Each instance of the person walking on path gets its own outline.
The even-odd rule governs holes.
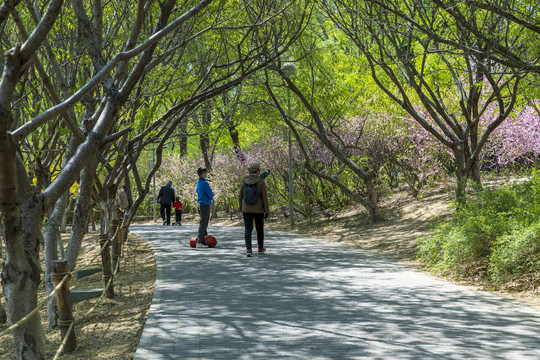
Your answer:
[[[126,186],[124,185],[126,184],[122,185],[118,194],[117,201],[118,208],[120,209],[121,213],[121,218],[124,218],[126,211],[129,206],[129,202],[128,195],[126,191]]]
[[[173,205],[173,206],[175,209],[176,225],[177,225],[181,226],[182,212],[182,202],[181,202],[179,197],[176,197],[175,201]]]
[[[264,220],[269,216],[269,207],[267,195],[267,187],[264,179],[259,176],[260,172],[260,166],[256,163],[252,163],[247,166],[248,174],[242,180],[239,193],[239,206],[240,210],[243,214],[245,229],[245,236],[246,254],[249,258],[253,255],[252,248],[252,236],[253,226],[254,222],[257,233],[258,253],[260,255],[265,254],[266,250],[264,244]]]
[[[197,246],[204,243],[203,240],[207,233],[207,229],[210,215],[210,211],[214,195],[212,191],[210,186],[206,180],[206,177],[208,173],[207,169],[200,167],[197,171],[199,178],[197,184],[196,189],[198,196],[198,207],[200,218],[197,241]]]
[[[168,181],[166,185],[161,187],[159,193],[158,198],[159,196],[161,206],[160,211],[161,216],[163,221],[163,225],[170,225],[171,211],[171,205],[173,204],[175,197],[175,193],[172,187],[172,181]]]

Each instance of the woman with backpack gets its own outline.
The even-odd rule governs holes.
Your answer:
[[[249,258],[253,255],[252,248],[252,236],[253,226],[254,222],[257,233],[258,254],[261,255],[265,253],[266,249],[264,245],[264,219],[268,217],[269,213],[269,207],[267,195],[267,187],[264,179],[259,176],[260,172],[260,165],[256,163],[252,163],[247,166],[248,174],[242,180],[239,193],[239,206],[240,210],[243,214],[245,229],[245,234],[246,254]]]

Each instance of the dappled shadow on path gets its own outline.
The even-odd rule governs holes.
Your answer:
[[[277,232],[267,234],[268,255],[246,259],[243,254],[243,229],[225,227],[212,229],[219,242],[216,249],[190,249],[187,244],[194,227],[167,229],[156,227],[134,227],[133,231],[151,241],[159,264],[154,302],[147,326],[153,326],[152,339],[148,338],[147,327],[141,343],[148,358],[263,359],[533,359],[540,358],[538,326],[540,317],[530,309],[520,307],[514,302],[440,282],[386,258],[358,250],[318,243],[312,240]]]

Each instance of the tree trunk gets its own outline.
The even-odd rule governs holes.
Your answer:
[[[87,164],[81,173],[79,190],[73,216],[73,223],[69,243],[66,250],[65,258],[69,264],[69,270],[72,271],[75,269],[81,246],[84,235],[87,231],[87,227],[91,200],[91,193],[92,191],[94,178],[96,173],[97,162],[94,156],[94,158],[88,160]]]
[[[2,278],[6,300],[6,307],[7,311],[10,315],[10,325],[17,322],[33,310],[37,305],[37,289],[39,284],[40,274],[40,270],[37,262],[35,258],[30,257],[16,260],[7,260],[4,264]],[[33,316],[19,327],[13,331],[13,335],[15,344],[16,359],[45,359],[45,341],[38,313]]]
[[[10,111],[12,104],[11,102],[22,64],[28,59],[21,58],[21,46],[18,45],[7,53],[5,67],[0,85],[0,212],[4,226],[4,236],[6,247],[6,255],[2,271],[2,282],[6,303],[6,310],[11,324],[16,323],[30,313],[37,305],[37,291],[40,280],[39,247],[42,239],[41,232],[41,226],[43,218],[43,204],[40,204],[34,193],[23,162],[19,155],[19,149],[11,134],[13,119]],[[45,340],[38,313],[32,316],[12,332],[15,345],[15,358],[33,360],[45,358]]]
[[[7,314],[4,307],[3,303],[0,300],[0,324],[5,324],[7,321]]]
[[[47,294],[54,292],[55,285],[52,276],[52,262],[58,260],[58,244],[61,239],[58,229],[48,229],[51,233],[46,235],[48,238],[45,244],[45,278],[44,278]],[[53,296],[49,301],[47,306],[48,324],[49,329],[57,328],[58,310],[56,301],[56,297]]]
[[[3,249],[3,241],[4,243],[3,236],[4,231],[3,228],[3,223],[0,217],[0,261],[4,262],[3,261],[4,255],[3,257],[3,252],[2,247]],[[5,310],[5,308],[1,300],[0,303],[0,324],[5,324],[7,321],[7,314]]]
[[[471,178],[473,182],[473,188],[478,191],[482,191],[481,174],[481,165],[480,161],[475,161],[473,165],[472,164],[471,174]]]
[[[106,201],[101,200],[97,202],[100,212],[100,233],[103,234],[107,234],[111,237],[110,230],[110,226],[112,215],[111,213],[112,211],[110,206],[108,206]]]
[[[3,262],[4,257],[2,248],[3,250],[4,236],[3,238],[4,229],[2,220],[0,217],[0,263]],[[0,324],[5,324],[7,321],[7,314],[5,310],[5,308],[2,302],[0,300]]]
[[[465,192],[467,182],[467,178],[465,177],[461,174],[456,176],[455,195],[456,200],[458,207],[458,209],[462,208],[465,205],[466,201]]]
[[[44,232],[45,283],[47,294],[51,294],[55,287],[54,280],[52,276],[53,270],[53,261],[58,260],[59,255],[63,260],[64,254],[64,250],[61,233],[65,232],[65,226],[67,221],[67,217],[74,205],[74,199],[70,200],[70,192],[65,192],[56,202],[45,227]],[[57,327],[58,312],[56,296],[53,296],[48,303],[47,309],[49,330]],[[77,147],[81,142],[77,137],[71,136],[68,148],[63,161],[64,167],[74,154]],[[61,224],[63,227],[63,231],[61,229]]]
[[[236,125],[230,124],[229,123],[228,128],[231,139],[233,143],[233,150],[237,159],[238,159],[243,163],[246,161],[245,156],[241,148],[239,138],[239,133],[237,129],[236,130]]]
[[[69,193],[64,193],[56,203],[53,211],[47,222],[44,232],[45,242],[45,282],[47,293],[48,295],[55,289],[55,284],[52,277],[53,267],[53,261],[58,260],[58,251],[62,244],[60,229],[60,223],[68,203]],[[49,329],[56,328],[58,316],[58,310],[55,295],[48,301],[48,319]]]
[[[377,207],[378,201],[378,190],[373,178],[365,181],[366,187],[368,192],[367,196],[369,200],[365,206],[368,211],[372,222],[376,222],[380,220],[380,213],[378,205]]]
[[[71,198],[69,203],[64,212],[62,219],[60,230],[61,233],[65,233],[66,232],[66,228],[69,215],[73,210],[75,206],[76,202],[76,197],[72,197],[74,198]]]
[[[4,132],[4,139],[0,139],[0,160],[2,170],[0,174],[0,198],[5,199],[1,207],[4,224],[4,237],[6,241],[6,259],[3,266],[2,277],[3,288],[6,300],[6,309],[9,316],[10,324],[14,324],[31,312],[37,305],[37,291],[40,280],[39,247],[42,238],[41,233],[41,225],[43,217],[40,211],[41,207],[33,193],[21,159],[16,154],[16,146],[9,136]],[[45,340],[38,313],[36,314],[13,331],[15,346],[15,355],[17,359],[45,359]],[[7,143],[2,141],[9,137]],[[9,207],[5,204],[15,204]]]
[[[245,156],[241,149],[239,137],[239,133],[237,129],[237,125],[234,120],[234,112],[231,108],[231,102],[229,98],[229,92],[224,92],[222,98],[224,110],[222,112],[221,116],[224,123],[227,128],[233,144],[233,150],[238,160],[239,160],[243,163],[246,161]]]
[[[467,174],[465,170],[465,162],[463,150],[462,146],[457,146],[453,149],[454,157],[455,157],[456,173],[455,197],[457,205],[458,210],[464,206],[466,202],[465,193],[468,178]]]
[[[96,232],[96,227],[95,218],[93,208],[93,206],[90,210],[90,219],[93,233],[94,232]]]
[[[67,280],[60,286],[56,295],[58,307],[58,321],[61,333],[61,339],[64,346],[62,354],[71,353],[77,348],[77,342],[74,329],[71,329],[74,331],[69,332],[69,328],[74,325],[74,321],[71,302],[69,284],[69,280]],[[65,276],[69,276],[68,267],[68,263],[64,259],[59,261],[53,261],[53,268],[55,285],[59,286]]]
[[[208,138],[206,135],[202,134],[200,136],[200,146],[201,152],[203,156],[204,162],[204,166],[209,170],[211,169],[210,165],[210,161],[208,151],[209,151],[208,142]]]

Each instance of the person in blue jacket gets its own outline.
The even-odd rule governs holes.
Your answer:
[[[207,234],[207,230],[210,214],[210,210],[212,203],[214,195],[206,179],[208,172],[206,168],[199,167],[197,171],[199,178],[196,189],[198,196],[198,206],[200,218],[197,241],[197,247],[199,244],[203,244],[203,239]]]

